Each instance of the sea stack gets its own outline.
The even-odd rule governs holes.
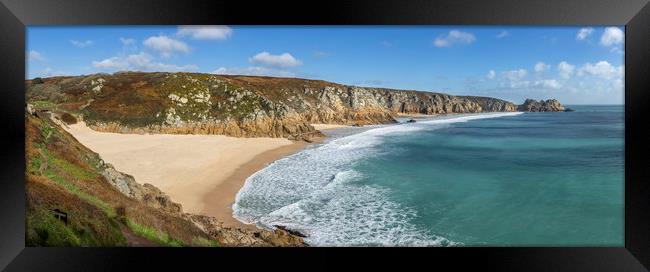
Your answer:
[[[537,101],[533,99],[526,99],[524,103],[518,106],[517,111],[534,112],[556,112],[565,111],[565,107],[561,103],[555,99],[541,100]]]

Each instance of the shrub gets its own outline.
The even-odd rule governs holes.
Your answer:
[[[62,121],[69,125],[78,123],[77,122],[77,119],[75,117],[68,113],[63,113],[61,116]]]

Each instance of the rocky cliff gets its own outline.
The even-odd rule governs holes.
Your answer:
[[[316,123],[339,124],[372,124],[393,123],[395,114],[430,114],[473,113],[503,111],[517,111],[520,107],[510,102],[494,98],[467,96],[455,96],[439,93],[350,86],[317,80],[242,76],[229,76],[189,73],[147,73],[122,72],[113,74],[100,74],[72,77],[57,77],[27,81],[27,97],[30,102],[49,104],[82,117],[95,130],[125,133],[220,134],[241,137],[286,137],[292,139],[308,138],[320,134],[309,124]],[[551,110],[555,107],[533,107]]]

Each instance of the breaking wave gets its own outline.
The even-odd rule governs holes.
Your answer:
[[[276,225],[281,225],[307,235],[305,241],[311,245],[322,246],[454,246],[454,242],[433,234],[411,223],[417,215],[413,209],[392,200],[389,189],[365,181],[361,173],[354,171],[354,165],[364,159],[378,155],[382,151],[380,147],[384,137],[440,128],[448,124],[473,120],[516,115],[522,113],[513,113],[496,113],[456,116],[450,118],[425,120],[414,123],[384,126],[372,129],[356,134],[332,140],[324,144],[310,148],[276,161],[248,178],[242,189],[238,192],[233,208],[233,215],[242,222],[255,224],[265,228],[272,228]]]

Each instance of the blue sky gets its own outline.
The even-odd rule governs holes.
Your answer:
[[[123,70],[140,71],[181,71],[226,74],[262,75],[319,79],[345,84],[365,86],[442,92],[460,95],[475,95],[496,97],[519,103],[526,98],[542,99],[556,98],[565,104],[622,104],[624,91],[623,69],[624,51],[624,31],[622,27],[520,27],[498,26],[473,27],[465,26],[369,26],[365,27],[285,26],[168,26],[70,27],[32,26],[27,30],[27,78],[61,75],[77,75],[103,72],[110,73]]]

